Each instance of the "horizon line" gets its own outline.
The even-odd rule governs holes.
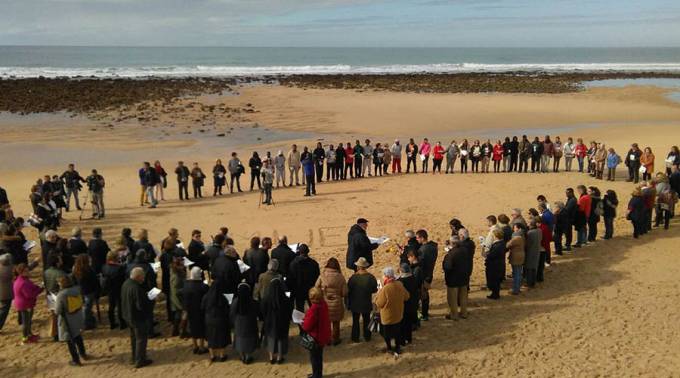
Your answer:
[[[69,48],[73,47],[86,48],[97,48],[101,47],[114,48],[257,48],[300,49],[304,48],[323,49],[680,49],[680,45],[676,46],[639,46],[635,45],[625,46],[326,46],[300,45],[283,46],[231,45],[199,45],[195,46],[181,45],[105,45],[81,44],[0,44],[0,47],[62,47]]]

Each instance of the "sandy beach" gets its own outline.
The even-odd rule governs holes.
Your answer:
[[[634,141],[656,153],[658,171],[668,150],[680,137],[680,104],[665,97],[670,90],[654,87],[595,88],[565,93],[427,93],[294,87],[243,83],[230,86],[230,91],[151,100],[75,114],[0,114],[0,186],[6,189],[17,216],[30,215],[29,188],[39,176],[60,173],[73,161],[82,175],[95,167],[106,179],[106,219],[78,221],[78,213],[66,213],[60,235],[79,225],[89,237],[92,227],[104,227],[104,238],[112,242],[123,227],[149,229],[151,242],[157,243],[171,226],[179,229],[181,238],[189,240],[191,229],[201,229],[205,238],[227,225],[240,253],[252,236],[288,236],[290,242],[309,243],[312,257],[323,264],[332,255],[344,262],[348,229],[358,217],[368,218],[370,236],[384,235],[401,242],[404,230],[425,228],[441,246],[449,233],[448,222],[453,216],[461,219],[475,240],[486,233],[485,216],[534,207],[537,194],[544,194],[551,202],[564,199],[564,189],[581,184],[616,190],[621,200],[614,241],[600,241],[569,256],[554,258],[543,284],[514,298],[506,295],[497,303],[485,299],[483,260],[477,250],[472,280],[470,318],[455,322],[444,320],[447,310],[440,251],[432,290],[433,316],[415,335],[414,342],[397,361],[381,352],[382,340],[358,344],[349,343],[351,316],[346,315],[342,325],[343,344],[326,349],[324,371],[330,377],[390,376],[417,377],[484,376],[514,377],[519,376],[579,377],[612,376],[677,376],[680,359],[673,352],[680,347],[678,284],[680,265],[675,255],[680,225],[675,219],[669,231],[657,230],[639,240],[632,240],[632,228],[623,215],[633,185],[625,182],[624,165],[619,168],[617,183],[603,182],[578,173],[514,174],[393,175],[317,185],[318,197],[305,198],[301,187],[274,190],[275,207],[259,207],[257,192],[178,202],[177,185],[171,174],[165,197],[157,209],[139,208],[137,171],[143,161],[160,160],[168,171],[174,170],[176,161],[198,162],[207,174],[218,157],[225,163],[233,150],[245,161],[253,151],[288,151],[291,144],[306,145],[348,142],[368,138],[378,142],[427,138],[447,144],[452,139],[490,139],[521,134],[602,141],[622,155]],[[43,296],[36,310],[34,329],[44,337],[34,346],[20,346],[20,331],[13,311],[0,335],[0,363],[6,376],[117,376],[135,373],[129,364],[129,337],[127,331],[109,331],[106,320],[97,330],[84,332],[85,345],[94,357],[78,370],[67,366],[67,346],[47,340],[47,312]],[[253,365],[242,365],[230,350],[230,362],[209,365],[206,357],[192,355],[190,341],[169,337],[170,326],[163,321],[163,337],[149,341],[149,354],[155,363],[138,375],[157,376],[215,375],[300,377],[310,373],[307,353],[291,338],[292,349],[284,365],[272,366],[260,350]],[[376,250],[374,275],[385,265],[398,263],[393,241]],[[212,179],[207,179],[204,193],[212,194]],[[33,228],[27,232],[28,239],[38,240]],[[249,175],[242,177],[241,185],[248,188]]]

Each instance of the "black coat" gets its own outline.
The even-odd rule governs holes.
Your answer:
[[[199,267],[203,270],[209,269],[208,261],[208,257],[203,253],[205,249],[204,244],[194,240],[192,240],[189,245],[187,250],[188,254],[187,258],[193,262],[195,266]]]
[[[242,276],[239,269],[237,261],[238,261],[238,256],[228,256],[223,254],[217,257],[211,269],[211,275],[213,280],[222,280],[222,288],[225,293],[229,293],[236,294],[238,285],[241,282]]]
[[[303,299],[307,299],[309,290],[315,285],[320,273],[319,265],[316,261],[309,257],[304,255],[299,255],[291,263],[287,280],[287,284],[294,298]]]
[[[88,253],[91,259],[93,267],[96,273],[100,273],[103,266],[106,262],[106,258],[108,253],[110,249],[107,242],[101,239],[93,239],[89,241],[88,249]]]
[[[469,269],[467,248],[461,245],[457,245],[448,251],[444,257],[442,265],[445,277],[445,280],[447,287],[460,287],[467,286],[469,282],[469,277],[468,273]]]
[[[147,292],[143,285],[131,279],[127,279],[122,285],[121,294],[121,301],[122,317],[131,327],[140,328],[148,328],[152,314],[153,306],[153,302],[148,299]]]
[[[149,240],[141,240],[141,239],[134,242],[133,247],[130,251],[129,259],[130,261],[134,261],[136,259],[136,255],[138,251],[142,249],[150,253],[154,260],[157,256],[157,255],[152,245],[147,241]]]
[[[469,279],[472,274],[474,267],[474,256],[476,249],[476,244],[469,238],[462,241],[461,244],[466,250],[465,258],[468,268],[468,281],[467,285],[469,285]]]
[[[632,196],[628,204],[628,209],[629,213],[627,217],[630,221],[638,223],[644,222],[645,218],[645,204],[644,200],[642,196]]]
[[[9,201],[6,190],[1,187],[0,188],[0,207],[9,204]]]
[[[374,275],[367,272],[362,273],[356,273],[351,276],[348,281],[348,295],[347,293],[348,310],[354,313],[359,313],[363,314],[370,313],[372,309],[372,295],[377,292],[377,281]]]
[[[252,288],[258,281],[260,275],[268,270],[269,256],[266,250],[259,248],[255,249],[250,249],[245,252],[243,260],[250,268],[246,273],[245,271],[247,281]]]
[[[117,265],[105,264],[102,268],[102,276],[105,277],[106,288],[101,288],[107,290],[109,298],[119,298],[121,294],[122,285],[126,279],[125,269],[125,265]]]
[[[493,243],[485,259],[486,274],[487,278],[502,279],[505,273],[505,253],[506,249],[505,242],[501,240]]]
[[[271,255],[271,259],[277,259],[279,263],[279,267],[278,272],[283,276],[287,278],[291,262],[294,260],[297,255],[285,244],[280,244],[272,250]]]
[[[354,224],[350,229],[348,236],[348,246],[346,258],[346,267],[352,270],[356,269],[355,263],[360,257],[364,257],[371,267],[373,264],[373,251],[380,245],[376,244],[372,244],[368,238],[365,230],[357,224]]]
[[[281,280],[273,280],[265,293],[261,303],[261,312],[264,319],[262,332],[266,336],[279,339],[288,338],[291,315],[293,308],[291,301],[285,294],[285,286]]]
[[[143,285],[144,288],[147,292],[153,288],[157,286],[157,275],[154,271],[150,264],[143,259],[143,256],[137,256],[135,260],[126,266],[126,277],[129,277],[131,272],[135,267],[139,267],[143,269],[145,273],[145,279]]]
[[[423,269],[424,279],[426,282],[430,283],[432,282],[435,265],[438,257],[438,244],[432,241],[429,241],[420,247],[420,257],[419,257],[421,268]]]
[[[207,269],[212,269],[212,265],[213,266],[215,261],[219,256],[223,254],[223,248],[219,245],[212,243],[206,250],[204,254],[207,260],[207,261],[209,268]]]
[[[202,300],[209,288],[204,282],[196,280],[187,280],[182,290],[182,305],[187,314],[189,328],[189,332],[192,338],[205,338],[205,314],[201,306]]]
[[[409,298],[404,304],[404,313],[416,314],[418,307],[418,294],[420,290],[417,280],[416,276],[412,275],[406,277],[402,277],[398,279],[409,293]]]
[[[409,263],[408,258],[408,252],[411,250],[415,252],[415,256],[419,258],[419,250],[421,246],[415,237],[409,239],[407,243],[404,247],[402,252],[400,255],[400,264],[407,263]]]

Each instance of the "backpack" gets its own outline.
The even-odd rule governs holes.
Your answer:
[[[602,216],[604,212],[603,203],[603,202],[601,199],[597,204],[594,210],[596,216]]]

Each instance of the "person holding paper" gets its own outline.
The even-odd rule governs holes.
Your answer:
[[[38,296],[44,289],[34,284],[29,277],[30,272],[27,264],[18,264],[14,271],[16,278],[13,284],[13,295],[14,305],[19,314],[21,320],[22,334],[22,344],[36,343],[40,337],[32,334],[32,323],[34,308],[36,304]]]
[[[352,327],[351,338],[352,342],[359,342],[360,332],[360,321],[363,317],[363,325],[361,328],[363,331],[363,337],[366,342],[371,341],[371,332],[369,328],[370,316],[372,309],[372,295],[377,292],[377,281],[375,277],[367,271],[369,265],[365,258],[361,257],[356,262],[357,271],[349,278],[347,298],[348,298],[348,308],[352,313]]]
[[[421,143],[419,148],[422,164],[422,170],[423,174],[428,172],[429,158],[431,150],[431,145],[428,140],[427,138],[424,138],[422,143]]]
[[[346,267],[356,272],[356,262],[360,257],[364,257],[371,267],[373,263],[373,250],[378,248],[379,244],[375,243],[371,243],[366,233],[369,221],[363,218],[359,218],[356,224],[351,227],[348,233],[348,246],[346,258]]]
[[[214,183],[214,187],[213,196],[222,195],[222,189],[226,183],[226,169],[222,163],[221,159],[217,159],[215,164],[212,170]]]
[[[346,281],[341,271],[340,265],[337,259],[331,257],[328,260],[315,285],[315,287],[319,289],[323,292],[325,300],[328,306],[330,319],[332,328],[332,345],[337,345],[341,343],[340,332],[340,323],[344,316],[345,311],[344,300],[347,295],[348,290]]]
[[[58,316],[58,337],[59,341],[66,341],[71,357],[70,365],[75,366],[81,366],[81,359],[88,360],[81,332],[84,327],[84,321],[82,309],[83,300],[79,286],[74,286],[72,281],[68,276],[64,276],[59,279],[59,285],[62,288],[56,297],[56,304],[55,311]]]
[[[59,280],[68,274],[62,270],[62,261],[59,253],[53,251],[48,256],[48,260],[47,264],[49,267],[43,274],[45,290],[47,291],[48,296],[55,296],[60,292]],[[47,302],[53,306],[48,306],[50,313],[51,326],[50,331],[50,336],[57,340],[57,314],[54,301],[51,303]]]
[[[213,280],[221,280],[223,281],[222,285],[223,293],[228,293],[235,294],[237,290],[237,286],[241,281],[243,276],[238,266],[239,256],[235,249],[232,246],[228,245],[224,249],[224,253],[216,258],[215,262],[212,267],[211,276]]]
[[[257,316],[258,312],[257,306],[253,300],[251,287],[246,283],[239,283],[237,290],[237,294],[231,305],[230,314],[231,321],[234,326],[234,349],[240,356],[241,361],[245,364],[249,364],[253,362],[252,354],[257,347],[259,337],[258,330]]]
[[[150,365],[153,361],[147,358],[147,342],[150,330],[151,319],[153,308],[153,302],[148,298],[147,291],[144,287],[145,273],[141,267],[134,267],[130,273],[130,278],[126,280],[121,289],[121,305],[124,319],[130,327],[130,332],[132,351],[132,355],[131,362],[134,363],[135,368],[140,368]]]
[[[264,320],[262,332],[264,339],[264,344],[269,354],[271,364],[282,364],[288,351],[288,340],[290,325],[290,315],[293,307],[290,300],[286,295],[286,289],[282,278],[276,277],[270,283],[261,300],[261,310]]]
[[[308,300],[308,292],[315,284],[320,274],[319,264],[309,256],[309,247],[305,244],[300,244],[298,248],[299,255],[291,262],[287,283],[290,289],[295,302],[295,308],[299,311],[304,311],[304,305]]]
[[[308,295],[311,305],[305,314],[301,328],[315,340],[316,346],[309,351],[310,355],[310,361],[312,369],[312,374],[307,378],[321,378],[323,375],[323,350],[331,341],[331,325],[328,308],[323,295],[322,291],[315,287],[309,290]]]
[[[639,172],[641,164],[640,160],[642,153],[639,148],[637,143],[633,143],[631,147],[626,156],[625,164],[628,168],[629,174],[628,182],[633,182],[637,184],[639,181]]]

